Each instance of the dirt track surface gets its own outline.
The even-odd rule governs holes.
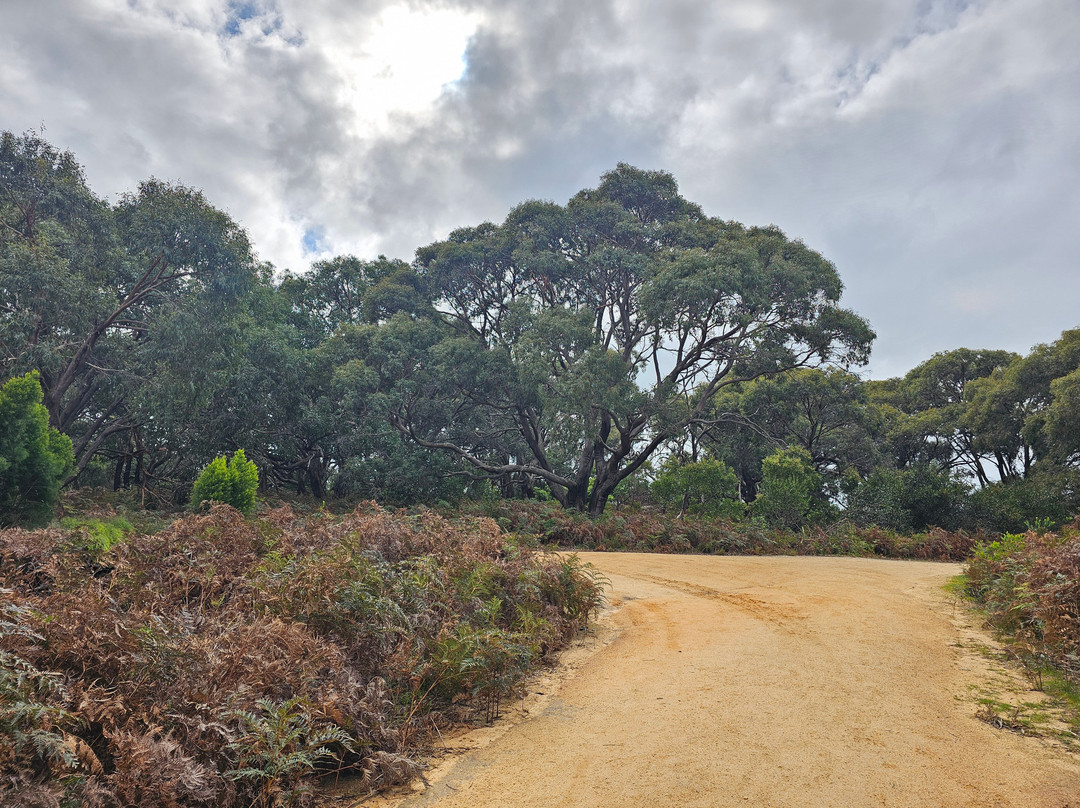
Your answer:
[[[581,554],[611,579],[610,608],[591,647],[572,654],[561,681],[535,685],[529,717],[493,733],[498,737],[432,772],[431,786],[399,803],[407,808],[566,806],[796,806],[800,807],[1041,806],[1080,808],[1080,763],[1075,756],[1041,741],[997,729],[975,718],[974,690],[984,674],[976,655],[961,648],[960,607],[940,590],[960,565],[872,560],[793,557],[744,558],[621,554]]]

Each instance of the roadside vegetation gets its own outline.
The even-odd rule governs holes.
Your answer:
[[[136,491],[140,505],[168,510],[195,500],[238,497],[256,477],[262,493],[401,506],[469,503],[494,490],[501,499],[550,501],[593,517],[634,508],[680,517],[763,522],[769,529],[799,531],[845,523],[908,534],[936,528],[997,533],[1068,522],[1080,509],[1080,328],[1023,356],[1000,350],[962,347],[934,355],[902,377],[868,382],[852,372],[868,360],[874,335],[867,322],[841,305],[843,283],[829,259],[777,229],[715,218],[681,195],[672,175],[620,164],[564,204],[526,200],[498,223],[484,222],[417,249],[413,261],[338,256],[294,272],[260,263],[243,227],[191,187],[150,179],[112,202],[93,193],[76,158],[34,134],[0,133],[0,434],[0,525],[48,522],[61,487]]]
[[[1080,742],[1080,520],[1075,520],[1058,531],[1033,531],[1002,535],[999,539],[978,546],[968,562],[962,582],[963,590],[982,609],[988,624],[1000,633],[1010,658],[1020,664],[1032,689],[1046,694],[1047,702],[1063,713],[1065,726],[1053,731],[1073,746]],[[1039,725],[1047,703],[1010,705],[988,700],[981,717],[1002,728],[1040,731]]]
[[[492,719],[523,677],[582,628],[601,601],[601,582],[572,556],[551,556],[517,544],[488,519],[395,514],[367,505],[345,515],[300,514],[287,507],[265,511],[252,521],[219,504],[205,513],[186,515],[154,534],[136,533],[125,518],[104,513],[65,520],[67,527],[0,531],[0,769],[0,801],[5,805],[283,806],[308,804],[317,776],[352,776],[373,789],[408,779],[419,771],[418,752],[449,722]]]
[[[808,526],[795,530],[771,526],[762,519],[737,520],[676,515],[659,511],[635,510],[612,511],[596,518],[566,510],[553,503],[512,500],[493,500],[463,505],[464,512],[488,515],[513,534],[543,546],[608,551],[759,555],[782,554],[805,555],[833,555],[959,561],[966,559],[979,542],[990,538],[982,532],[948,531],[936,527],[913,533],[903,533],[874,526],[863,527],[847,522]]]

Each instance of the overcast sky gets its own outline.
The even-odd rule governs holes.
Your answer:
[[[343,253],[411,258],[415,249],[461,226],[502,220],[511,206],[530,197],[564,202],[620,161],[675,174],[683,194],[716,217],[778,226],[834,260],[846,285],[844,303],[868,318],[878,334],[870,376],[900,375],[936,351],[965,346],[1026,350],[1080,324],[1080,2],[1073,0],[440,0],[0,0],[0,130],[44,129],[47,140],[76,153],[95,192],[113,199],[151,175],[196,186],[249,230],[261,258],[300,271],[318,258]]]

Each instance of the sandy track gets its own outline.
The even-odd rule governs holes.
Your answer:
[[[995,729],[976,719],[971,687],[981,673],[960,647],[956,608],[939,589],[959,565],[871,560],[779,557],[755,558],[598,554],[582,554],[610,578],[612,609],[605,618],[607,639],[565,675],[556,693],[485,747],[463,755],[432,778],[431,787],[400,804],[412,807],[567,806],[845,806],[951,806],[1080,806],[1080,764],[1076,757],[1042,742]]]

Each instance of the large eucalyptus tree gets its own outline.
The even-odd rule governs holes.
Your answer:
[[[421,446],[446,451],[482,474],[543,481],[563,506],[599,514],[618,483],[639,469],[665,441],[680,438],[694,424],[711,417],[710,402],[724,386],[803,366],[865,363],[873,335],[864,319],[838,306],[842,285],[833,264],[799,241],[790,240],[776,227],[749,227],[709,217],[680,195],[673,176],[620,164],[595,189],[579,192],[566,206],[531,200],[513,209],[502,225],[487,223],[453,232],[447,240],[419,249],[415,266],[435,305],[425,316],[402,312],[378,328],[368,358],[380,378],[393,423]]]

